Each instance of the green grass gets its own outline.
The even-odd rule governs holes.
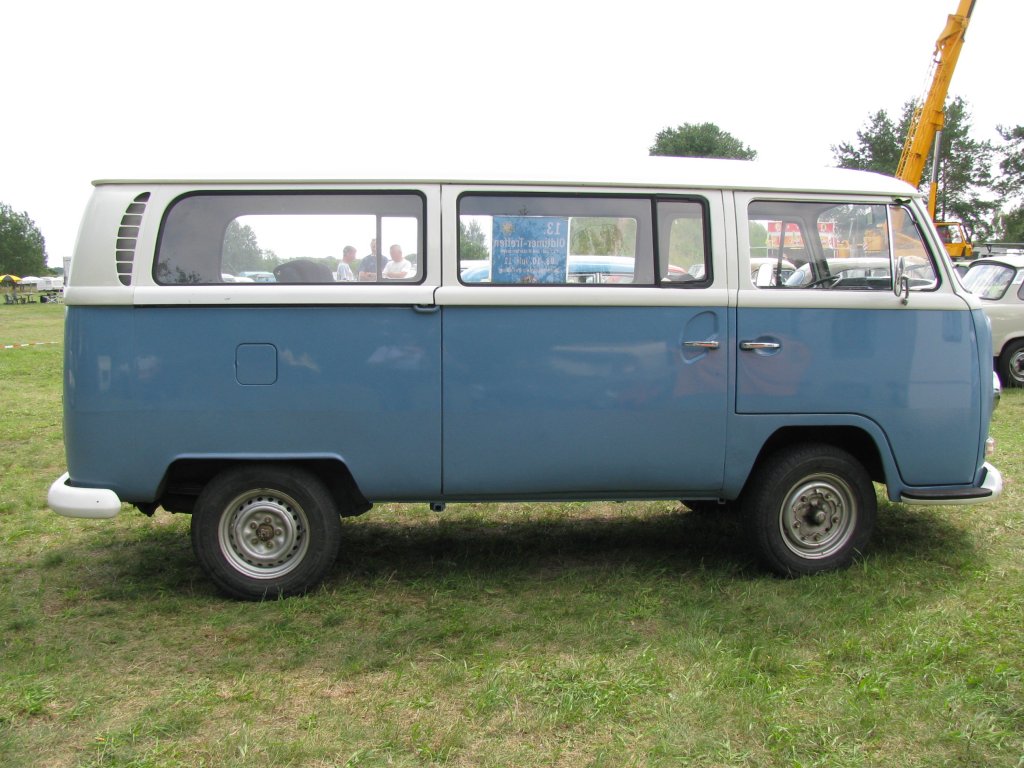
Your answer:
[[[787,581],[766,575],[751,561],[735,517],[692,514],[673,503],[452,506],[440,516],[414,505],[387,505],[346,523],[340,562],[320,589],[303,598],[246,605],[221,598],[198,569],[189,546],[186,516],[124,514],[109,522],[60,519],[45,508],[46,488],[63,469],[60,423],[60,344],[0,352],[0,765],[142,768],[180,766],[1016,766],[1024,766],[1024,522],[1018,478],[1024,476],[1024,392],[1006,392],[993,424],[1006,488],[999,502],[975,507],[915,508],[882,503],[873,549],[853,570]],[[62,307],[0,307],[0,344],[60,340]]]

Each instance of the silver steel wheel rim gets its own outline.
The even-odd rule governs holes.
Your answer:
[[[853,533],[857,520],[858,511],[853,490],[845,481],[835,475],[823,473],[807,478],[793,488],[787,496],[781,510],[779,521],[783,542],[790,551],[804,559],[823,559],[839,551],[849,540]]]
[[[236,497],[226,508],[219,525],[218,538],[221,551],[231,566],[241,574],[255,579],[269,579],[279,577],[292,571],[301,563],[309,545],[308,520],[302,507],[286,494],[267,489],[250,490]]]
[[[1009,373],[1013,380],[1019,384],[1024,384],[1024,347],[1011,356],[1008,367]]]

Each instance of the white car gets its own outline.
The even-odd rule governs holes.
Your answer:
[[[981,258],[972,263],[961,279],[964,286],[983,301],[986,314],[991,322],[994,364],[1004,387],[1024,387],[1024,254],[1009,255]]]
[[[817,264],[816,273],[808,262],[798,268],[783,282],[787,288],[799,287],[803,288],[814,287],[837,288],[855,287],[860,289],[869,288],[891,290],[891,266],[888,258],[874,257],[853,257],[849,258],[830,258],[826,260],[827,271],[823,268],[824,264]]]
[[[796,270],[796,266],[788,260],[768,257],[752,257],[750,261],[751,273],[751,280],[757,287],[769,287],[785,283],[793,274]]]

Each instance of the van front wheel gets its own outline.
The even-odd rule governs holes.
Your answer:
[[[847,452],[828,444],[812,444],[788,449],[766,460],[751,479],[751,485],[744,494],[743,507],[756,550],[764,564],[775,572],[789,576],[817,573],[847,566],[864,550],[871,535],[877,511],[877,502],[873,485],[863,466]]]
[[[337,508],[323,483],[312,473],[297,467],[253,464],[232,468],[215,477],[200,494],[193,512],[191,535],[194,552],[204,570],[220,589],[233,597],[253,600],[301,594],[319,583],[332,567],[340,545],[341,528]]]

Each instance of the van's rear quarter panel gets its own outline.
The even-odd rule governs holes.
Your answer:
[[[440,315],[418,314],[410,307],[371,306],[241,307],[101,307],[69,306],[66,335],[65,420],[68,465],[73,483],[110,488],[127,501],[152,501],[165,470],[179,456],[265,456],[338,455],[346,461],[369,498],[432,498],[440,494]],[[255,360],[253,375],[238,375],[235,364],[240,358],[243,366]]]

